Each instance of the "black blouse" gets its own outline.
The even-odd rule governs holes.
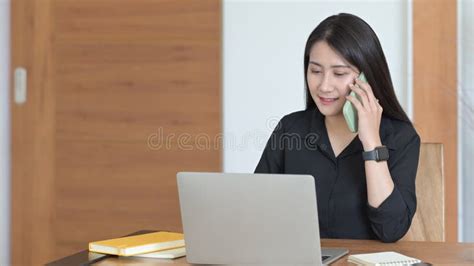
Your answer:
[[[281,119],[268,141],[254,173],[311,174],[315,179],[320,232],[321,238],[372,239],[379,239],[384,242],[393,242],[403,237],[409,228],[416,209],[415,178],[418,164],[420,144],[420,139],[412,124],[382,116],[380,134],[382,144],[388,147],[389,151],[388,167],[394,183],[394,189],[387,199],[377,208],[373,208],[368,204],[365,172],[365,165],[362,157],[363,147],[357,135],[352,141],[336,158],[330,143],[322,114],[315,109],[291,113]]]

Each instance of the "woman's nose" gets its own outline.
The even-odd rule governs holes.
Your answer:
[[[324,75],[319,85],[319,91],[325,92],[329,92],[333,90],[332,86],[330,85],[330,81],[328,76],[326,75]]]

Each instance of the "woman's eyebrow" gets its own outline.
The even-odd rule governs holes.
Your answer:
[[[333,65],[329,67],[332,68],[341,68],[339,67],[348,68],[352,68],[348,65]],[[319,67],[323,67],[322,65],[317,62],[311,61],[308,63],[313,64],[319,66]]]

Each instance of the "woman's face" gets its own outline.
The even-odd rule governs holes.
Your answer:
[[[324,116],[333,116],[341,114],[343,106],[346,100],[345,97],[350,91],[349,84],[353,84],[358,75],[359,71],[355,66],[351,65],[340,55],[328,45],[326,41],[317,41],[312,47],[310,51],[309,62],[307,72],[307,81],[311,95],[319,110]]]

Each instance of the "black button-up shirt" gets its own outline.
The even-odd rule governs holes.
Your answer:
[[[320,234],[321,238],[375,239],[379,239],[385,242],[393,242],[403,237],[409,228],[416,209],[415,178],[417,170],[420,145],[420,139],[412,124],[382,116],[380,134],[382,144],[388,147],[389,153],[388,167],[394,183],[394,189],[388,197],[378,208],[374,208],[368,204],[367,195],[365,165],[362,157],[363,147],[359,138],[355,137],[336,158],[332,149],[326,129],[323,115],[315,109],[290,113],[282,118],[268,141],[254,173],[310,174],[315,178]]]

